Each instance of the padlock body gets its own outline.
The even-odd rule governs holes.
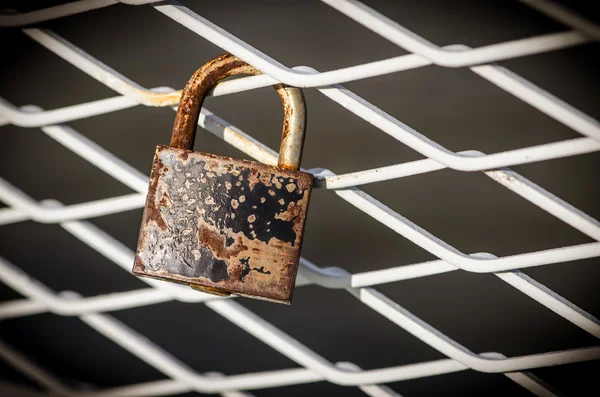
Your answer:
[[[299,171],[281,169],[265,164],[179,149],[158,145],[156,150],[133,270],[136,275],[156,278],[254,298],[289,304],[295,283],[312,183],[312,175]]]

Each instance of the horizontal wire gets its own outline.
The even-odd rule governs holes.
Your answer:
[[[475,364],[479,365],[483,368],[490,369],[486,361],[481,361],[481,359],[476,357],[474,358],[460,349],[457,350],[459,355],[465,356],[466,354],[467,360],[470,356],[472,360],[473,359]],[[96,236],[92,239],[96,245],[100,242],[97,240],[99,240]],[[537,362],[545,362],[543,357],[540,359],[538,358]],[[163,284],[165,283],[160,283],[159,287],[162,288],[167,286]],[[556,357],[552,354],[548,357],[555,359]],[[130,265],[131,259],[127,261],[127,266]],[[76,236],[81,239],[85,242],[85,239],[80,236]],[[456,350],[455,345],[450,347]],[[518,360],[515,362],[519,363],[522,362]],[[75,224],[75,222],[71,222],[71,224]],[[455,350],[454,353],[457,353]],[[224,123],[227,124],[229,123]]]
[[[428,345],[474,370],[485,372],[509,372],[551,365],[600,359],[600,347],[594,347],[498,359],[474,353],[429,325],[383,295],[370,288],[361,288],[350,292],[357,295],[361,301],[389,319]],[[330,365],[325,359],[247,309],[231,300],[213,300],[204,304],[206,305],[255,337],[300,364],[321,373],[330,381],[338,384],[347,385],[394,382],[399,380],[397,371],[389,368],[365,371],[360,374],[352,374]]]
[[[600,241],[600,222],[547,191],[509,168],[501,168],[482,172],[487,176],[547,212],[585,234],[594,239]],[[415,175],[440,170],[447,167],[430,159],[426,159],[340,175],[331,175],[331,171],[324,169],[314,169],[317,187],[324,187],[328,189],[342,189],[359,185]],[[484,156],[484,153],[477,151],[465,151],[460,153],[473,156]]]
[[[588,258],[600,255],[600,243],[592,243],[515,255],[499,258],[480,259],[472,257],[459,251],[455,248],[434,236],[370,196],[355,188],[344,190],[335,190],[336,194],[353,205],[432,254],[465,270],[476,272],[494,272]],[[198,124],[222,138],[226,138],[225,134],[236,137],[226,141],[236,148],[265,163],[273,164],[277,157],[273,151],[229,123],[219,118],[204,108]],[[74,152],[85,158],[92,157],[96,163],[106,163],[115,157],[104,151],[94,150],[94,145],[85,145],[90,141],[80,136],[72,141],[71,150],[75,149],[75,144],[82,149]],[[120,181],[135,176],[135,180],[147,181],[146,177],[142,177],[140,173],[130,167],[119,167],[120,163],[112,162],[109,172],[110,175],[118,175]],[[5,181],[0,187],[0,191],[4,196],[17,188],[10,188]],[[146,192],[147,184],[138,182],[134,184],[141,193]],[[65,127],[56,126],[43,128],[53,128],[55,132]],[[14,200],[13,204],[22,205],[24,201]],[[121,168],[125,169],[129,173],[119,172]],[[75,135],[71,129],[71,136]],[[13,192],[16,196],[21,194]]]
[[[145,289],[106,294],[94,297],[75,299],[68,293],[56,294],[47,287],[31,277],[19,268],[13,265],[4,258],[0,257],[0,278],[4,284],[38,302],[36,314],[46,311],[50,311],[55,314],[65,316],[71,316],[117,310],[123,310],[144,305],[148,305],[166,302],[172,300],[171,296],[154,289]],[[16,316],[15,306],[19,305],[20,301],[1,303],[0,320]],[[33,308],[24,307],[25,314],[30,315]]]
[[[174,91],[164,86],[148,90],[138,85],[82,51],[52,32],[30,29],[25,32],[36,41],[109,87],[130,97],[114,97],[32,114],[18,109],[0,97],[0,108],[5,119],[4,123],[10,122],[21,127],[33,127],[69,121],[128,108],[140,104],[148,106],[164,106],[173,105],[178,102],[181,91]],[[482,77],[560,122],[585,135],[600,139],[600,123],[596,120],[507,69],[497,65],[489,65],[469,68]],[[219,96],[262,87],[278,83],[276,79],[263,75],[220,83],[209,95]],[[314,72],[315,68],[297,67],[295,69]]]
[[[163,93],[145,89],[83,51],[61,37],[50,31],[35,29],[27,29],[23,32],[45,47],[104,84],[118,92],[149,106],[166,106],[176,104],[180,98],[181,90]],[[471,70],[503,89],[516,96],[566,125],[583,134],[600,139],[600,123],[572,106],[562,101],[518,75],[501,66],[495,65],[486,65],[471,68]],[[220,89],[214,95],[221,95],[239,91],[243,89],[257,88],[265,85],[278,83],[278,81],[264,76],[256,76],[239,81],[233,81],[219,85]],[[31,116],[18,115],[12,115],[14,119],[19,119],[20,125],[31,124]],[[299,67],[297,69],[308,73],[319,74],[315,69],[304,67]],[[462,45],[454,45],[453,49],[469,49],[469,47]],[[408,59],[411,55],[400,57]],[[38,114],[32,118],[43,116]]]
[[[133,352],[168,375],[180,380],[190,376],[189,369],[175,359],[169,356],[161,357],[168,354],[137,333],[108,315],[91,314],[82,316],[83,321],[89,324],[111,339],[116,338],[121,346]],[[437,360],[435,361],[389,368],[384,370],[361,371],[387,376],[392,368],[396,372],[401,369],[406,370],[405,376],[413,377],[428,376],[423,370],[433,369],[437,372],[443,368],[452,372],[459,369],[448,360]],[[9,285],[22,294],[43,304],[53,306],[52,300],[56,300],[55,294],[46,287],[35,280],[31,280],[29,285],[16,282],[11,277]],[[287,335],[273,327],[268,330],[277,333],[277,336],[285,339],[283,343],[287,346],[291,343],[293,348],[300,348],[298,360],[302,361],[319,359],[329,367],[336,368],[336,372],[345,372],[361,375],[356,368],[349,370],[348,364],[342,366],[329,363]],[[262,375],[261,373],[227,377],[243,383],[234,386],[227,382],[230,386],[241,389],[247,387],[248,378],[255,378]],[[264,331],[265,322],[241,306],[235,305],[233,309],[242,310],[245,316],[254,316],[251,323]],[[0,258],[1,267],[20,271],[5,260]],[[193,375],[202,391],[219,391],[211,389],[204,389],[209,385],[200,386],[199,375],[194,373]],[[73,293],[61,299],[82,299]],[[222,309],[212,308],[229,318],[230,312],[223,313]],[[236,321],[241,321],[246,324],[243,318],[237,318]],[[158,365],[158,361],[167,363],[163,365]],[[24,272],[21,278],[25,277]],[[281,352],[281,348],[276,349]],[[228,310],[233,307],[229,306]]]
[[[477,171],[535,162],[593,152],[600,150],[600,141],[590,138],[577,138],[490,154],[478,157],[460,155],[443,147],[370,103],[349,91],[338,87],[319,89],[323,94],[341,105],[347,110],[399,141],[425,156],[445,165],[450,168],[461,171]]]
[[[356,0],[320,0],[328,5],[391,42],[409,51],[423,56],[440,66],[452,67],[471,66],[476,64],[487,63],[550,51],[588,42],[590,39],[584,34],[577,32],[558,33],[550,34],[485,46],[466,51],[448,51],[441,48],[371,8]]]
[[[9,27],[22,26],[46,21],[64,17],[97,9],[120,3],[118,0],[81,0],[24,13],[4,14],[0,14],[0,27]]]
[[[98,200],[56,208],[47,208],[40,205],[36,202],[6,181],[0,177],[0,188],[2,201],[28,214],[30,219],[40,223],[57,223],[70,220],[103,216],[122,212],[143,207],[145,202],[146,196],[138,193]],[[0,216],[0,220],[4,217],[13,217],[3,208]]]
[[[90,240],[93,240],[94,244],[99,244],[100,242],[96,235],[95,236],[87,241],[90,242]],[[131,260],[131,256],[130,258],[127,262],[126,266],[130,266]],[[76,236],[81,239],[85,242],[85,239],[80,235]],[[159,282],[161,288],[165,287],[167,286],[162,284],[165,284]],[[481,360],[476,360],[476,363],[480,365],[482,364],[481,362],[477,362]],[[555,358],[552,354],[550,357],[554,359]],[[483,368],[487,368],[487,366],[483,365]],[[72,222],[71,222],[72,225],[76,223]],[[225,123],[223,124],[227,124],[229,123]],[[464,352],[462,352],[463,354],[464,356]],[[485,364],[484,360],[483,364]],[[544,362],[543,359],[542,362]]]
[[[477,355],[443,334],[399,305],[372,288],[361,288],[355,292],[358,299],[402,328],[435,349],[477,371],[492,373],[499,372],[512,372],[516,370],[538,368],[558,364],[563,364],[600,359],[600,347],[593,347],[557,352],[552,352],[500,359],[487,358],[482,355]]]
[[[569,32],[544,35],[486,46],[466,51],[452,51],[444,50],[360,3],[353,1],[329,1],[321,0],[392,42],[411,52],[422,56],[441,66],[458,67],[486,63],[565,48],[589,42],[589,38],[578,32]],[[157,3],[150,5],[158,11],[202,37],[242,59],[267,74],[286,84],[301,87],[314,87],[356,80],[364,77],[362,73],[352,70],[343,69],[312,75],[306,75],[290,69],[216,25],[173,0],[168,3]],[[370,70],[369,77],[375,76],[376,71]],[[389,70],[381,70],[382,74],[392,72]]]
[[[88,243],[92,242],[92,241],[97,244],[100,243],[101,243],[101,239],[98,238],[98,236],[90,236],[89,240],[88,238]],[[131,257],[127,260],[126,261],[125,266],[129,267],[131,262],[131,258],[133,257]],[[81,238],[81,235],[78,235],[79,238]],[[85,243],[85,239],[86,238],[82,239]],[[156,281],[154,280],[147,280],[150,281]],[[158,283],[161,284],[161,287],[163,283]],[[105,254],[106,254],[106,252],[102,252]],[[114,259],[114,256],[113,258],[110,259]],[[74,229],[70,230],[73,231],[73,230]],[[121,263],[123,263],[122,260]]]
[[[184,392],[193,391],[191,387],[182,382],[174,380],[162,380],[111,388],[109,389],[80,392],[73,390],[64,395],[76,397],[80,396],[93,397],[119,397],[123,396],[134,397],[142,397],[161,396],[184,393]],[[508,378],[539,396],[557,396],[550,387],[534,375],[528,372],[516,372],[503,374]],[[385,386],[377,385],[359,386],[358,387],[370,396],[399,396],[394,391]],[[15,356],[19,357],[19,362],[28,361],[17,353],[12,351],[13,355],[5,358],[18,369],[23,369],[27,375],[35,379],[35,374],[28,372],[28,368],[22,368],[14,360]],[[15,388],[8,384],[4,385],[0,385],[0,391],[8,390],[11,395],[18,393],[23,394],[24,390]],[[227,397],[241,397],[252,396],[251,394],[243,392],[222,392],[221,395]],[[336,364],[344,369],[358,370],[359,367],[351,363],[344,362]],[[36,392],[25,395],[33,397],[47,396],[49,394]],[[3,352],[0,345],[0,358]],[[503,355],[495,353],[496,356],[504,357]],[[212,375],[215,373],[210,373],[206,375]]]
[[[211,392],[233,388],[242,390],[290,385],[326,380],[335,382],[335,380],[329,379],[309,368],[305,368],[284,372],[282,370],[240,375],[231,375],[222,380],[203,379],[195,372],[184,367],[178,360],[123,324],[105,315],[88,315],[81,318],[85,322],[113,341],[170,377],[184,381],[200,391]],[[413,379],[437,373],[450,373],[466,369],[461,364],[445,359],[422,363],[393,367],[398,373]],[[370,373],[374,370],[358,372],[352,372],[339,369],[338,371],[346,373],[350,376],[360,377],[365,373]],[[365,382],[356,382],[356,385],[379,383],[370,379]],[[288,352],[279,350],[279,352],[287,356]],[[308,349],[313,355],[317,355]]]
[[[362,391],[369,396],[374,397],[403,397],[387,386],[381,385],[361,385],[357,387]],[[338,367],[345,370],[358,372],[362,370],[360,367],[350,362],[339,362],[335,365]]]
[[[45,289],[32,282],[26,274],[0,260],[0,279],[14,288],[20,287],[34,291],[47,308],[56,314],[69,316],[104,311],[120,310],[138,306],[164,302],[170,300],[168,295],[143,290],[118,293],[71,301],[65,297],[53,297]],[[312,283],[328,288],[355,288],[361,286],[369,286],[458,270],[455,266],[443,261],[435,261],[389,268],[382,270],[351,274],[340,268],[321,269],[302,257],[299,275],[308,282],[298,282],[297,286]],[[569,321],[600,339],[600,320],[578,307],[546,287],[518,271],[495,274],[501,279]],[[81,222],[77,224],[71,223],[62,225],[80,239],[81,230],[86,230],[90,236],[86,239],[95,241],[103,246],[112,246],[124,252],[125,259],[117,261],[124,270],[128,270],[133,260],[133,253],[109,237],[102,238],[102,233],[92,225]],[[0,304],[0,319],[24,315],[38,314],[44,307],[27,305],[20,301]],[[198,295],[186,288],[184,301],[189,301],[190,297],[205,301],[210,300],[209,295]],[[495,257],[490,254],[476,254],[475,257]],[[100,249],[99,252],[106,253],[105,249]],[[408,269],[410,274],[406,274]]]
[[[341,288],[373,285],[458,270],[456,267],[444,261],[435,261],[418,264],[399,266],[351,275],[339,268],[320,269],[302,257],[300,273],[302,277],[326,288]],[[595,336],[600,338],[600,321],[550,290],[519,272],[496,274],[502,279],[557,313]],[[57,306],[54,312],[58,314],[67,315],[79,314],[83,312],[99,310],[112,310],[129,307],[145,300],[140,300],[132,291],[131,302],[125,294],[100,298],[86,302],[80,302],[85,306],[70,305],[64,302],[56,302]],[[130,258],[122,262],[123,266],[126,270],[133,259],[133,253],[124,254]],[[18,273],[10,273],[2,278],[14,281],[18,279]],[[163,301],[164,297],[159,295],[150,297],[157,303]],[[480,254],[474,256],[481,257],[495,258],[492,254]],[[14,309],[10,307],[0,310],[0,318],[4,309],[13,314]],[[25,307],[26,313],[36,313],[31,308]],[[30,207],[36,204],[33,200],[28,197]],[[96,305],[107,305],[106,309]],[[124,246],[121,250],[127,250]]]
[[[260,373],[230,376],[222,379],[210,379],[196,373],[145,338],[118,321],[106,315],[83,315],[82,320],[110,338],[114,340],[128,350],[136,350],[135,354],[160,370],[177,379],[186,378],[185,383],[194,385],[195,390],[207,392],[215,392],[237,388],[262,388],[318,381],[323,380],[321,376],[305,369],[272,371]],[[430,363],[422,363],[417,365],[420,370],[417,374],[426,374],[429,369],[439,371],[440,367],[445,367],[446,371],[462,370],[461,366],[453,363],[449,360],[438,360]],[[41,295],[32,294],[32,292],[17,285],[17,290],[33,299],[42,299]],[[409,365],[404,367],[411,370],[415,365]]]
[[[139,106],[140,103],[130,98],[123,96],[118,96],[65,107],[46,111],[42,113],[28,113],[18,109],[3,98],[0,97],[0,126],[11,124],[21,127],[35,127],[72,121],[104,114],[129,108]]]
[[[7,344],[0,340],[0,357],[7,361],[10,365],[24,373],[28,377],[46,388],[51,392],[50,396],[83,397],[120,397],[124,396],[131,397],[146,397],[171,395],[192,391],[194,390],[184,383],[174,380],[161,380],[116,387],[100,390],[88,390],[82,391],[71,388],[63,383],[53,375],[12,348]],[[234,391],[226,391],[219,394],[224,397],[252,397],[252,394]],[[219,373],[213,372],[205,375],[220,378],[224,376]],[[49,395],[45,393],[41,395]]]
[[[31,201],[0,177],[0,190],[4,192],[4,201],[8,203],[21,202],[30,218],[38,222],[50,223],[99,216],[143,207],[147,190],[148,179],[136,170],[67,126],[49,126],[41,128],[47,134],[76,153],[80,152],[82,156],[106,172],[140,193],[89,202],[56,208],[48,208]],[[580,231],[595,239],[600,241],[600,222],[567,203],[510,169],[499,169],[484,172],[485,174],[549,213]],[[344,183],[353,182],[354,185],[372,182],[384,176],[388,179],[392,173],[395,177],[406,176],[438,170],[444,167],[432,160],[427,159],[343,175],[327,176],[328,170],[320,169],[317,178],[317,186],[335,189],[344,187]],[[0,224],[27,219],[8,213],[12,210],[0,210]],[[475,151],[466,151],[461,153],[475,156],[485,154]]]
[[[354,188],[346,190],[335,190],[336,194],[363,212],[430,253],[464,270],[477,273],[495,272],[550,264],[589,258],[600,256],[600,243],[589,243],[560,248],[550,249],[495,258],[474,258],[458,250],[449,244],[436,237],[367,194]]]
[[[598,335],[599,321],[589,314],[548,289],[542,289],[543,285],[534,283],[531,279],[516,280],[508,276],[501,278],[508,283],[518,288],[523,292],[570,321],[593,334]],[[129,272],[134,258],[134,253],[110,236],[88,222],[80,221],[73,221],[60,224],[63,228],[88,245]],[[353,278],[341,268],[320,269],[306,259],[301,257],[299,273],[302,279],[327,288],[347,288],[347,284],[353,284]],[[201,294],[196,294],[188,288],[177,285],[167,284],[170,293],[175,295],[177,299],[186,302],[204,302],[212,299],[211,295]],[[435,261],[419,265],[425,276],[450,271],[446,268],[438,269],[448,264]],[[164,282],[149,279],[144,281],[153,286],[164,285]],[[397,267],[399,274],[404,270],[405,266]],[[373,280],[368,280],[374,285],[377,278],[376,272]],[[492,254],[482,254],[477,256],[485,255],[489,258]],[[414,271],[410,278],[417,277]],[[334,278],[334,285],[331,285],[332,278]],[[399,277],[395,280],[391,279],[387,282],[396,281]],[[430,266],[434,269],[429,269],[425,267]],[[388,268],[382,272],[388,272]]]
[[[147,186],[147,178],[124,162],[81,135],[71,128],[64,126],[43,127],[47,133],[64,145],[89,161],[93,161],[96,165],[102,165],[103,170],[133,188],[137,188],[144,193]],[[406,276],[407,272],[412,272],[411,277],[417,277],[421,275],[436,274],[428,267],[420,267],[416,265],[398,267],[377,272],[372,272],[368,275],[358,276],[350,281],[345,277],[334,277],[333,284],[344,286],[349,282],[354,284],[356,279],[362,279],[362,282],[380,279],[392,276],[391,280]],[[566,318],[572,317],[573,309],[553,299],[546,299],[548,303],[542,303]],[[320,271],[307,274],[312,280],[321,285],[332,285],[327,272]],[[576,313],[574,317],[578,318],[579,324],[585,324],[588,332],[597,333],[597,324],[587,318],[587,314]],[[538,189],[541,194],[554,197],[560,204],[561,200],[526,180],[522,181],[529,183]],[[275,152],[266,152],[257,151],[268,157],[271,162],[275,161],[276,156]],[[310,269],[309,262],[302,258],[303,268]],[[518,180],[513,176],[505,175],[504,180]],[[237,147],[247,152],[247,148]],[[449,271],[447,266],[441,271]],[[221,125],[230,125],[226,121]],[[127,266],[131,260],[126,260]],[[530,293],[535,295],[535,289]],[[564,314],[564,310],[571,313]],[[124,180],[124,175],[129,176]],[[29,204],[33,205],[33,201]]]
[[[497,44],[474,49],[464,46],[446,49],[437,46],[356,0],[321,0],[324,2],[401,47],[443,66],[469,66],[564,48],[589,41],[586,36],[576,32],[557,33]],[[277,72],[281,69],[291,70],[246,43],[184,7],[172,1],[173,5],[157,3],[151,6],[215,44],[231,52],[270,76],[284,83],[301,87],[309,87],[283,78]],[[318,86],[329,85],[349,81],[340,79],[321,82]],[[312,68],[313,77],[323,75]],[[600,139],[600,130],[596,127],[595,138]],[[267,68],[275,63],[278,68]],[[304,74],[303,78],[311,77]],[[368,69],[374,70],[373,66]]]
[[[551,355],[554,353],[549,353],[551,354],[535,355],[536,357],[531,356],[527,356],[518,358],[507,359],[504,364],[506,367],[506,365],[511,366],[511,362],[513,366],[516,362],[517,364],[521,363],[522,365],[523,358],[528,359],[530,360],[524,360],[530,362],[532,361],[538,363],[544,363],[544,360],[547,360],[549,356],[550,357],[555,357]],[[482,369],[480,369],[485,371],[485,370],[490,368],[489,362],[485,361],[487,359],[482,359],[482,355],[476,355],[468,351],[463,351],[461,352],[467,355],[467,359],[474,359],[475,364],[480,365]],[[376,306],[378,304],[377,309],[374,307],[372,307],[381,313],[387,316],[388,315],[384,314],[388,308],[387,306],[391,306],[390,302],[385,302],[385,299],[380,299],[368,300],[369,296],[367,295],[366,301],[362,302],[371,305],[374,301]],[[536,43],[537,45],[552,41],[552,38],[565,39],[568,41],[569,39],[573,40],[573,37],[571,37],[567,35],[561,36],[557,35],[554,37],[550,37],[544,38]],[[214,302],[210,302],[209,305],[214,304],[218,306],[222,303],[226,304],[224,305],[229,305],[235,309],[236,309],[235,302],[229,301],[216,301]],[[443,340],[440,342],[441,341],[433,339],[435,343],[441,343],[443,346],[443,342],[448,342],[450,345],[450,349],[454,355],[455,354],[457,353],[457,352],[451,348],[457,348],[457,346],[454,346],[455,342],[450,340],[449,342]],[[398,322],[402,322],[406,319],[402,319],[397,310],[396,312],[392,312],[393,316],[390,319],[395,322],[400,321]],[[369,288],[369,289],[364,288],[354,292],[359,292],[358,296],[362,299],[362,295],[364,291],[371,292],[377,292]],[[591,355],[596,354],[593,350],[595,350],[593,348],[591,349],[586,349],[586,353],[582,353],[581,357],[582,357],[586,354],[588,355],[585,357],[589,357],[590,353]],[[506,47],[510,47],[510,43],[503,43],[495,50],[506,50]],[[526,43],[532,44],[530,43],[534,41],[529,42],[525,42],[529,39],[524,40],[520,41],[521,44],[528,44]],[[412,323],[408,320],[408,324],[411,326],[415,326],[414,321]],[[422,326],[426,323],[420,324],[417,321],[416,327]],[[481,49],[477,49],[470,51],[477,53],[477,51]],[[379,204],[377,208],[381,209],[381,203],[377,202]],[[566,121],[560,121],[568,125],[568,120]],[[458,353],[460,353],[461,347],[463,347],[459,345],[458,348],[459,352]],[[497,366],[491,365],[492,368],[496,368],[494,370],[495,372]],[[210,119],[209,122],[214,122],[214,119]],[[344,3],[354,3],[352,2],[342,2]],[[527,49],[521,48],[521,49],[522,51]],[[433,329],[433,331],[435,331],[439,333],[437,330]],[[481,51],[479,52],[485,53],[485,51]],[[409,320],[410,320],[411,320],[410,316],[408,316]],[[570,115],[568,112],[566,116]],[[365,196],[369,198],[371,197],[364,195]],[[251,315],[253,314],[249,312],[250,316]],[[506,45],[503,48],[502,45]],[[163,287],[163,284],[159,286]],[[469,352],[472,356],[469,356]],[[596,121],[594,120],[592,119],[592,121]],[[592,122],[592,126],[593,128],[593,124]],[[386,307],[386,303],[388,304]],[[406,313],[402,313],[400,314],[404,314]],[[259,323],[259,327],[260,329],[260,325]],[[444,348],[448,348],[447,346]],[[478,356],[476,357],[472,357],[474,356]],[[427,334],[426,331],[425,334]],[[479,361],[476,360],[479,359]],[[143,2],[138,2],[141,3]],[[534,40],[536,39],[535,37]],[[517,47],[516,45],[515,48]],[[217,123],[218,125],[218,120]]]
[[[81,235],[77,235],[77,237],[81,239],[83,241],[87,240],[88,243],[92,243],[93,244],[98,242],[98,240],[96,236],[89,236],[85,237]],[[543,362],[543,359],[547,357],[545,356],[541,356],[537,358],[537,362]],[[162,288],[168,287],[163,283],[159,284],[161,285],[157,285],[157,287]],[[553,359],[555,359],[556,358],[552,353],[549,357]],[[231,125],[228,123],[224,122],[223,125]],[[70,222],[73,226],[76,222]],[[518,360],[515,362],[519,363],[522,361]],[[201,119],[201,123],[202,125],[202,121]],[[99,248],[101,247],[97,247],[95,248]]]
[[[349,0],[321,0],[390,41],[441,66],[459,67],[491,62],[560,49],[584,43],[590,40],[586,36],[576,32],[556,33],[496,44],[464,51],[455,51],[443,49],[357,1]],[[300,87],[311,87],[327,85],[355,80],[393,72],[393,68],[378,70],[371,66],[360,65],[312,75],[306,75],[288,68],[214,24],[174,1],[151,4],[155,9],[199,35],[225,49],[283,83]],[[0,26],[19,26],[52,19],[92,9],[114,4],[113,0],[89,0],[76,2],[19,15],[3,15],[0,19]],[[157,0],[139,1],[121,1],[132,4],[150,3]],[[66,12],[70,9],[75,12]]]
[[[351,92],[340,86],[336,87],[319,89],[322,93],[381,130],[417,151],[451,168],[466,171],[481,170],[550,159],[600,150],[600,141],[596,142],[585,138],[581,138],[546,144],[483,156],[472,156],[457,154],[437,144]],[[504,69],[477,69],[478,73],[483,75],[493,83],[512,92],[519,92],[520,97],[560,121],[581,132],[600,137],[600,123],[548,93],[510,73]],[[147,90],[128,79],[55,34],[37,30],[27,30],[30,36],[48,48],[95,78],[122,93],[136,97],[145,92],[155,95],[160,95],[153,91]],[[16,109],[11,109],[5,101],[0,103],[0,113],[9,119],[15,116]],[[21,112],[22,118],[35,117],[29,112]],[[222,84],[228,88],[237,81]],[[165,103],[176,102],[173,98]],[[299,68],[308,72],[308,68]],[[252,78],[260,78],[266,76],[257,76]]]

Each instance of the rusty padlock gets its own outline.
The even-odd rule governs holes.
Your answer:
[[[235,75],[257,75],[261,72],[230,54],[225,54],[204,64],[191,78],[182,93],[174,125],[170,146],[157,145],[133,269],[134,274],[188,285],[195,289],[219,295],[233,294],[282,303],[290,303],[296,277],[303,237],[303,232],[313,179],[311,174],[299,171],[306,124],[306,113],[304,97],[301,89],[282,85],[275,86],[284,106],[284,123],[277,167],[250,161],[192,151],[201,107],[208,91],[224,78]]]

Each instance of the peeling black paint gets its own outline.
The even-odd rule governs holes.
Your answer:
[[[251,188],[250,178],[251,170],[246,168],[241,170],[239,174],[231,172],[221,175],[205,176],[206,183],[202,181],[202,177],[188,178],[197,181],[199,198],[204,200],[208,197],[212,197],[215,205],[204,205],[205,215],[199,214],[205,222],[214,226],[222,233],[225,229],[231,229],[234,233],[243,232],[248,239],[256,239],[268,243],[272,237],[294,245],[296,234],[293,229],[294,224],[293,219],[287,221],[275,218],[275,215],[285,212],[290,202],[297,202],[303,198],[304,191],[300,189],[294,189],[291,193],[284,187],[292,183],[297,186],[297,180],[284,180],[279,189],[275,184],[268,185],[258,182]],[[186,170],[193,175],[206,174],[204,162],[191,159]],[[276,174],[269,174],[269,179],[277,178]],[[178,187],[180,183],[174,181],[174,187]],[[258,172],[256,177],[260,179],[262,175]]]
[[[176,274],[187,277],[205,277],[215,282],[229,279],[227,255],[237,255],[240,249],[232,235],[242,233],[248,240],[258,240],[267,244],[274,238],[294,246],[297,238],[294,228],[296,217],[291,209],[304,199],[305,190],[298,187],[298,179],[274,174],[262,175],[255,169],[238,165],[232,158],[231,163],[223,163],[216,169],[208,169],[206,157],[193,155],[177,156],[181,152],[165,147],[157,152],[162,166],[157,169],[159,180],[155,193],[161,218],[168,227],[164,230],[152,224],[146,227],[147,245],[139,254],[143,263],[155,271],[163,270],[170,274]],[[252,270],[264,274],[271,274],[264,266],[251,268],[247,258],[240,260],[242,271],[238,278],[241,282]],[[199,220],[212,227],[199,227]],[[276,216],[286,218],[277,220]]]
[[[290,202],[296,203],[303,198],[304,190],[297,188],[290,192],[284,186],[299,183],[296,179],[279,177],[273,173],[269,175],[269,180],[277,179],[277,184],[265,185],[259,181],[251,188],[250,178],[251,170],[247,168],[241,169],[239,173],[233,171],[235,164],[225,165],[233,170],[221,175],[206,170],[204,162],[192,157],[186,163],[178,159],[169,167],[170,171],[163,174],[162,179],[169,187],[168,194],[174,205],[186,206],[185,201],[195,200],[190,207],[194,215],[200,217],[207,223],[217,228],[220,233],[224,233],[227,228],[235,233],[242,232],[249,239],[256,239],[268,243],[272,237],[293,245],[296,238],[293,219],[287,221],[275,218],[275,215],[285,212]],[[256,177],[260,179],[262,175],[258,172]],[[229,237],[227,243],[233,243]],[[252,216],[253,222],[248,220]]]

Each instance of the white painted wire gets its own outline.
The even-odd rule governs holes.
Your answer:
[[[472,49],[461,45],[439,47],[355,0],[322,0],[334,8],[413,54],[321,73],[309,67],[288,68],[176,2],[152,4],[156,10],[262,70],[266,74],[219,84],[212,95],[223,95],[282,82],[303,87],[319,87],[320,92],[378,128],[426,156],[427,159],[341,175],[322,169],[314,170],[319,188],[334,189],[337,195],[441,259],[352,275],[338,267],[321,269],[303,257],[297,286],[316,284],[326,288],[345,289],[362,302],[430,346],[447,355],[448,359],[364,371],[351,363],[332,363],[232,300],[205,295],[177,285],[145,279],[150,288],[85,298],[71,292],[56,293],[0,257],[0,280],[27,298],[0,303],[0,319],[50,312],[65,316],[75,316],[166,375],[167,380],[84,393],[99,396],[134,395],[165,395],[189,391],[218,392],[225,396],[247,396],[244,390],[321,381],[357,386],[368,396],[397,396],[396,392],[378,384],[471,369],[486,372],[502,372],[513,381],[537,395],[556,395],[551,387],[524,370],[551,365],[600,359],[600,346],[508,358],[498,353],[473,353],[372,288],[375,285],[458,270],[495,273],[497,277],[599,339],[600,320],[516,269],[600,256],[600,243],[591,243],[499,258],[489,253],[465,254],[434,236],[354,186],[449,168],[466,171],[484,171],[487,176],[593,239],[600,242],[600,223],[596,220],[509,169],[500,167],[575,155],[600,150],[600,126],[599,122],[500,65],[473,65],[564,48],[598,39],[598,26],[550,2],[524,2],[578,31],[539,36]],[[487,155],[477,151],[451,152],[341,86],[336,84],[433,64],[452,67],[468,66],[473,72],[586,137]],[[132,194],[68,206],[49,200],[38,202],[8,182],[0,178],[0,199],[10,207],[0,210],[0,224],[30,220],[57,224],[128,272],[134,257],[129,249],[84,219],[142,207],[148,181],[144,175],[68,126],[53,124],[99,115],[134,106],[171,106],[177,103],[180,93],[167,87],[145,89],[50,31],[26,29],[24,33],[84,72],[123,95],[48,111],[33,107],[18,108],[0,97],[0,123],[38,128],[70,150],[137,192]],[[190,303],[201,302],[300,365],[297,369],[230,376],[215,373],[199,374],[105,312],[154,304],[174,299]],[[198,124],[257,160],[272,164],[277,153],[204,108]],[[0,16],[0,26],[20,26],[83,12],[117,3],[109,0],[84,0],[28,13]],[[0,341],[0,356],[54,394],[74,396],[83,394],[68,387]],[[131,0],[127,4],[142,4],[151,2]]]

